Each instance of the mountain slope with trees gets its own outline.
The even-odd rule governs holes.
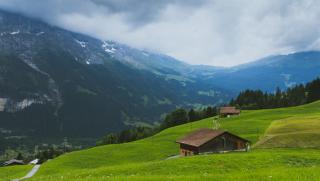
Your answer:
[[[61,143],[64,137],[75,139],[90,139],[94,140],[108,132],[119,131],[132,126],[150,124],[160,120],[162,115],[178,107],[197,107],[222,103],[229,99],[230,95],[227,91],[211,85],[195,76],[186,77],[187,73],[194,71],[193,67],[167,56],[159,54],[136,49],[111,41],[103,41],[84,35],[67,31],[40,21],[17,14],[0,11],[0,121],[1,149],[18,145],[22,147],[32,145],[32,139],[38,144],[51,142],[56,139]]]

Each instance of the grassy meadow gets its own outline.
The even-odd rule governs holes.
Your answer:
[[[24,176],[31,170],[32,166],[30,165],[23,165],[21,166],[14,166],[4,167],[0,167],[0,181],[11,181],[11,180],[16,178],[20,178]]]
[[[47,180],[51,181],[58,180],[84,181],[105,180],[271,180],[317,180],[320,175],[320,154],[318,150],[284,149],[279,149],[275,150],[257,150],[246,153],[232,153],[220,154],[204,155],[181,158],[159,161],[143,162],[136,164],[126,164],[96,168],[96,169],[81,170],[71,171],[60,176],[57,174],[45,176],[44,175],[36,177],[32,180]]]
[[[30,180],[46,180],[50,181],[61,180],[164,180],[277,180],[315,180],[320,179],[320,146],[319,142],[320,134],[320,102],[296,107],[253,111],[243,111],[240,116],[222,119],[218,120],[222,128],[250,140],[254,148],[248,152],[236,152],[221,154],[213,154],[171,159],[166,158],[179,153],[179,146],[174,141],[197,128],[212,127],[213,117],[195,122],[182,125],[167,129],[154,136],[134,142],[122,144],[101,146],[89,149],[66,154],[43,164],[38,173]]]

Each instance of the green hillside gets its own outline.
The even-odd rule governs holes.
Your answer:
[[[125,144],[101,146],[86,150],[69,153],[43,164],[40,170],[32,180],[109,180],[120,179],[127,180],[129,176],[131,180],[191,180],[210,180],[214,178],[218,180],[267,180],[271,178],[279,180],[314,180],[320,177],[320,155],[318,139],[320,134],[319,126],[320,116],[320,101],[310,104],[296,107],[276,109],[251,111],[243,111],[241,116],[229,118],[220,119],[221,127],[252,141],[255,149],[246,153],[235,153],[205,155],[182,158],[166,159],[170,156],[179,154],[178,146],[174,141],[195,129],[212,126],[212,118],[167,129],[152,137],[145,139]],[[260,149],[262,148],[273,148],[271,149]]]

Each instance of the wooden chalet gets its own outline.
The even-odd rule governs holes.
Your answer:
[[[219,111],[220,118],[221,117],[229,117],[233,115],[238,115],[240,114],[240,110],[235,107],[221,107]]]
[[[185,136],[185,137],[175,142],[180,144],[180,154],[183,156],[195,155],[203,153],[230,151],[234,151],[238,150],[241,151],[245,151],[249,149],[249,145],[250,141],[223,130],[215,130],[206,128],[202,128]]]

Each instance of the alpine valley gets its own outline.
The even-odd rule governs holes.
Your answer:
[[[199,65],[190,65],[165,55],[149,51],[136,49],[113,41],[100,40],[81,34],[68,31],[45,23],[39,20],[8,12],[0,11],[0,141],[15,146],[15,140],[23,140],[27,144],[65,137],[84,140],[99,137],[109,132],[116,132],[131,126],[156,124],[164,114],[178,107],[193,108],[209,105],[220,105],[227,102],[240,91],[247,88],[273,91],[277,87],[284,89],[300,83],[305,83],[320,75],[320,52],[300,52],[287,55],[280,55],[272,56],[247,64],[228,68]]]

